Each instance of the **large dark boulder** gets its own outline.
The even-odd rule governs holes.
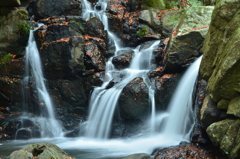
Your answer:
[[[201,55],[201,50],[203,43],[205,37],[207,33],[211,18],[213,7],[209,6],[205,6],[207,7],[192,7],[185,11],[185,12],[180,19],[178,25],[175,27],[170,39],[169,45],[167,51],[167,64],[166,69],[170,72],[178,72],[184,70],[184,66],[185,67],[191,63],[193,59]]]
[[[27,44],[29,33],[31,28],[28,22],[27,23],[28,14],[26,10],[20,9],[16,9],[18,10],[12,10],[5,16],[0,16],[0,58],[6,53],[16,54],[21,55],[25,48]]]
[[[104,26],[101,21],[97,18],[95,17],[91,17],[86,23],[86,34],[90,35],[88,36],[97,37],[102,39],[106,38],[106,32],[104,30]]]
[[[71,22],[66,21],[65,17],[60,17],[55,19],[53,18],[48,26],[44,25],[36,31],[35,36],[37,41],[43,67],[44,73],[45,71],[46,78],[51,79],[61,79],[75,78],[81,75],[82,72],[85,71],[84,60],[84,38],[82,34],[83,31],[80,26],[80,22],[78,23],[74,21],[69,21]],[[61,19],[58,23],[53,22],[58,20]]]
[[[37,20],[47,18],[52,16],[73,15],[80,15],[81,13],[81,1],[79,0],[33,0],[29,5],[27,9],[29,13],[30,16],[34,16],[34,20],[37,21]]]
[[[143,80],[142,78],[135,78],[123,89],[121,94],[119,98],[119,107],[120,115],[125,121],[130,120],[135,121],[133,120],[139,121],[137,120],[143,121],[147,118],[150,112],[149,98],[148,93],[149,91],[147,86]]]

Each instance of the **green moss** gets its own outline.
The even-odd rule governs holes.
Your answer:
[[[169,16],[166,20],[167,25],[175,25],[179,23],[180,19],[182,14],[174,14],[176,15]]]
[[[143,0],[143,5],[147,5],[145,6],[153,8],[161,9],[165,8],[165,5],[164,0]]]
[[[147,28],[145,27],[141,28],[137,33],[137,34],[140,38],[141,37],[145,36],[147,32]]]
[[[76,22],[80,28],[81,30],[85,31],[86,28],[82,25],[82,23],[77,20],[79,19],[73,19],[69,21],[74,22]]]
[[[25,35],[25,36],[29,35],[31,28],[29,22],[28,22],[24,20],[20,20],[20,21],[17,26],[17,29],[19,33]]]
[[[13,58],[11,54],[8,54],[7,53],[3,54],[0,58],[0,64],[5,63],[11,59]]]
[[[20,10],[17,12],[23,19],[27,19],[28,17],[28,16],[25,10]]]

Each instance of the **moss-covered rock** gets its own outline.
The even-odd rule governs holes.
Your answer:
[[[152,7],[151,8],[166,10],[164,9],[180,8],[187,8],[193,6],[202,6],[202,2],[201,1],[191,0],[186,1],[182,2],[178,0],[143,0],[142,4],[142,8],[144,9]]]
[[[224,99],[220,100],[217,104],[217,108],[222,109],[223,109],[227,110],[229,102],[228,100]]]
[[[233,115],[238,118],[240,118],[240,97],[237,97],[233,99],[229,102],[227,113],[229,115]]]
[[[160,21],[160,29],[162,36],[166,37],[170,37],[172,33],[174,28],[179,22],[183,13],[184,13],[184,10],[170,10],[166,12],[161,11],[159,15]]]
[[[209,31],[206,37],[203,48],[204,55],[202,61],[200,69],[200,73],[206,81],[208,80],[207,90],[212,99],[216,102],[218,102],[222,99],[230,100],[240,95],[240,75],[239,71],[240,65],[240,25],[239,21],[240,17],[240,5],[239,0],[220,0],[216,5],[212,16],[212,20]]]
[[[37,157],[37,159],[67,159],[65,158],[71,159],[75,159],[69,156],[62,150],[57,146],[53,144],[49,143],[38,143],[36,144],[30,145],[20,150],[16,151],[15,151],[12,153],[10,155],[7,159],[24,159],[29,158],[27,159],[32,159],[35,157]]]
[[[209,6],[205,6],[207,7],[192,7],[185,12],[182,16],[179,23],[175,28],[173,33],[171,37],[167,52],[167,64],[166,68],[168,71],[175,72],[183,69],[184,65],[188,64],[194,57],[198,57],[201,53],[200,49],[201,49],[205,36],[207,33],[211,18],[213,7]]]
[[[28,34],[30,30],[30,28],[27,21],[25,20],[28,18],[28,14],[26,10],[18,9],[16,10],[12,10],[7,16],[3,16],[0,21],[0,55],[4,53],[10,53],[15,54],[22,53],[22,52],[24,48],[27,44]]]
[[[240,140],[240,120],[227,119],[225,120],[211,124],[207,129],[207,133],[214,144],[215,146],[219,146],[231,159],[236,159],[240,157],[240,144],[239,146]]]

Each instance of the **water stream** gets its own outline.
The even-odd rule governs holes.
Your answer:
[[[47,90],[45,83],[46,82],[43,75],[41,61],[36,43],[34,36],[34,30],[31,30],[30,33],[28,42],[28,46],[26,47],[25,60],[25,76],[23,80],[23,110],[21,120],[21,127],[16,133],[16,138],[18,137],[18,133],[22,131],[29,131],[32,138],[33,137],[58,137],[62,135],[63,133],[61,124],[56,120],[54,111],[54,107],[52,103],[51,98]],[[42,106],[44,111],[40,112],[40,116],[33,116],[28,113],[28,106],[29,102],[28,95],[30,93],[28,88],[30,83],[33,83],[34,87],[35,88],[37,92],[38,104]],[[35,128],[31,129],[28,127],[26,127],[30,125],[34,127]],[[38,129],[38,132],[34,132],[35,129]]]
[[[134,53],[131,65],[126,69],[120,71],[114,68],[110,58],[106,63],[106,72],[103,85],[94,89],[90,101],[90,111],[88,119],[84,124],[80,125],[86,129],[84,135],[77,138],[66,138],[61,136],[62,130],[60,123],[55,118],[53,107],[50,97],[46,89],[45,82],[41,68],[40,60],[33,34],[31,31],[28,46],[26,53],[26,66],[32,69],[31,73],[34,77],[40,101],[46,106],[48,116],[37,118],[25,116],[33,121],[40,123],[39,119],[43,120],[43,125],[44,129],[41,136],[46,138],[37,139],[13,141],[0,145],[0,157],[6,157],[8,151],[13,150],[20,149],[26,145],[39,142],[50,142],[56,144],[61,148],[74,157],[84,159],[114,159],[136,153],[146,153],[151,154],[153,149],[157,147],[165,147],[178,144],[182,141],[189,141],[190,133],[194,123],[192,109],[192,93],[197,76],[201,58],[197,59],[188,69],[183,76],[172,98],[167,110],[163,112],[156,112],[155,107],[154,90],[145,78],[151,67],[151,52],[159,45],[159,41],[153,41],[149,47],[144,49],[140,46],[133,49]],[[149,121],[149,133],[142,134],[138,133],[130,138],[108,139],[111,128],[112,120],[116,104],[123,88],[132,80],[137,77],[142,77],[149,88],[149,99],[152,111]],[[116,49],[114,57],[121,51],[127,49],[120,46],[120,41],[114,34],[109,31],[107,18],[106,14],[107,0],[100,0],[97,4],[101,10],[91,6],[87,0],[82,0],[83,6],[83,18],[88,19],[93,16],[99,18],[103,23]],[[106,89],[109,83],[113,80],[120,77],[121,74],[121,78],[113,87]],[[30,77],[26,76],[26,82]]]

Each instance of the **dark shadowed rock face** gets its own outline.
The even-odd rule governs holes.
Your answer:
[[[202,79],[199,77],[197,81],[196,88],[194,91],[193,101],[193,105],[194,111],[196,118],[195,117],[195,122],[191,135],[190,139],[192,143],[196,143],[200,145],[205,145],[210,143],[210,142],[209,138],[208,138],[204,127],[203,127],[199,118],[200,116],[200,110],[204,100],[206,93],[206,85],[207,85],[206,81]]]
[[[77,79],[65,80],[52,80],[48,82],[49,88],[49,94],[50,94],[55,107],[56,117],[58,119],[62,122],[63,126],[68,130],[73,130],[79,123],[82,118],[87,116],[87,95],[82,77]]]
[[[125,120],[137,120],[144,121],[149,114],[150,109],[149,106],[148,88],[146,84],[144,82],[142,78],[136,78],[130,82],[123,90],[119,98],[119,106],[120,116]]]
[[[74,21],[67,22],[65,17],[60,17],[56,18],[51,18],[49,26],[43,25],[40,29],[36,31],[35,36],[37,41],[42,62],[44,67],[43,68],[45,74],[48,79],[65,78],[71,78],[79,76],[85,70],[84,61],[84,38],[82,34],[82,30],[80,26],[81,25]]]
[[[99,19],[95,17],[91,17],[86,23],[86,34],[90,35],[88,36],[97,37],[102,39],[106,39],[106,34],[104,30],[104,27],[102,23]]]
[[[221,119],[223,119],[223,117],[226,117],[226,113],[222,112],[219,108],[218,110],[216,103],[208,96],[210,95],[207,95],[204,100],[203,103],[200,114],[200,119],[203,127],[207,128],[209,125],[220,120]]]
[[[81,13],[81,1],[79,0],[33,0],[29,5],[27,9],[29,13],[30,16],[33,16],[35,21],[53,16],[72,15],[80,15]]]
[[[118,55],[120,56],[115,56],[112,60],[113,65],[114,63],[115,68],[120,69],[118,70],[124,69],[129,67],[132,60],[133,52],[132,50],[131,53],[124,54]]]
[[[106,44],[104,40],[102,39],[93,37],[85,36],[85,44],[84,42],[86,55],[85,61],[85,65],[87,70],[96,69],[94,70],[100,71],[104,71],[105,69],[105,60],[106,48]]]
[[[168,106],[168,102],[169,103],[172,96],[180,79],[181,75],[177,74],[166,74],[161,77],[158,76],[154,78],[155,84],[155,95],[156,109],[159,111],[166,110]]]

